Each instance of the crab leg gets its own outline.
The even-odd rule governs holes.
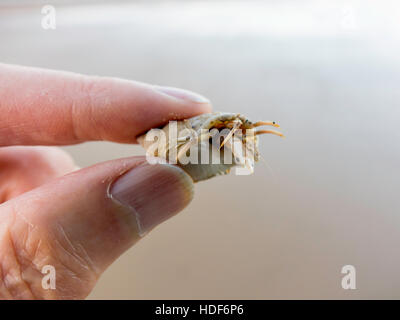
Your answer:
[[[272,134],[277,135],[281,137],[284,137],[284,135],[280,132],[273,130],[259,130],[255,132],[255,135],[264,134]]]
[[[252,128],[261,126],[266,125],[268,125],[278,128],[280,127],[279,124],[278,124],[274,121],[259,121],[251,125]]]

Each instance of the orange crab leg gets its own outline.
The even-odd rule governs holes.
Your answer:
[[[255,135],[264,134],[272,134],[277,135],[281,137],[284,137],[284,135],[280,132],[273,130],[259,130],[255,132]]]
[[[251,125],[252,128],[261,126],[266,125],[268,125],[278,128],[280,127],[279,124],[278,124],[274,121],[259,121]]]

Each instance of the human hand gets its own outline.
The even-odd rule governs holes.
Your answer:
[[[117,258],[140,239],[142,235],[184,208],[192,198],[192,180],[182,169],[171,165],[149,165],[144,157],[134,157],[110,161],[79,170],[68,155],[59,148],[49,146],[74,144],[86,141],[105,140],[124,143],[135,143],[135,137],[149,129],[174,119],[182,119],[210,111],[211,107],[207,100],[193,93],[178,89],[159,87],[131,81],[111,78],[92,77],[69,73],[0,64],[0,288],[0,299],[84,299],[91,291],[102,272]],[[42,288],[42,268],[46,265],[54,266],[56,273],[56,287],[53,291]],[[47,147],[34,147],[34,145],[47,145]]]

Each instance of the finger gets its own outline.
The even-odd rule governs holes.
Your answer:
[[[8,116],[0,116],[0,146],[11,145],[59,145],[72,144],[90,140],[106,140],[125,143],[134,142],[137,135],[171,120],[187,118],[202,113],[210,111],[210,104],[206,99],[196,94],[180,89],[155,86],[137,82],[113,78],[85,76],[71,73],[0,64],[0,114]]]
[[[41,185],[57,177],[73,171],[76,167],[71,157],[65,152],[59,148],[55,147],[25,147],[18,146],[14,147],[6,147],[0,148],[0,203],[1,203]]]
[[[190,177],[181,169],[175,166],[165,164],[149,165],[143,157],[137,157],[108,162],[75,172],[53,181],[7,202],[0,206],[0,273],[0,279],[8,279],[0,287],[0,296],[27,298],[83,298],[90,292],[98,277],[116,258],[153,228],[184,208],[191,201],[193,184]],[[56,290],[42,290],[41,281],[43,276],[40,272],[44,265],[54,266],[56,271]]]

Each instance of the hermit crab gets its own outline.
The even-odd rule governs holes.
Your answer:
[[[161,159],[169,163],[177,164],[189,174],[195,182],[208,179],[221,174],[226,174],[235,166],[238,174],[249,174],[254,172],[254,163],[258,161],[260,157],[258,147],[258,135],[263,134],[273,134],[283,137],[282,133],[272,130],[257,129],[262,126],[280,127],[274,121],[264,121],[252,122],[241,114],[217,112],[201,115],[179,121],[171,121],[162,128],[152,129],[138,138],[138,142],[145,148],[148,159]]]

